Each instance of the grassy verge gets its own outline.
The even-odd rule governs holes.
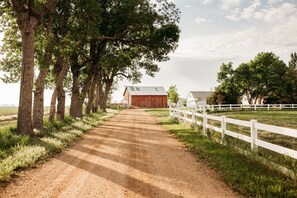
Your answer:
[[[253,159],[240,154],[232,149],[219,144],[203,136],[202,135],[201,128],[192,127],[188,125],[180,124],[175,120],[168,119],[168,109],[156,109],[147,111],[158,118],[160,126],[161,125],[170,131],[192,151],[209,166],[216,170],[220,174],[227,184],[231,185],[235,190],[247,196],[264,197],[297,197],[297,182],[278,173],[261,164]]]
[[[34,167],[37,162],[44,160],[50,156],[60,152],[74,141],[78,139],[84,132],[92,128],[101,124],[105,120],[113,116],[113,115],[119,111],[112,111],[108,113],[92,114],[81,119],[77,120],[66,117],[64,122],[45,123],[45,129],[42,131],[36,131],[36,137],[30,137],[25,135],[15,134],[15,127],[9,127],[0,129],[0,181],[6,181],[10,179],[12,175],[16,174],[21,170],[28,167]]]

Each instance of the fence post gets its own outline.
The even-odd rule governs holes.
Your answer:
[[[255,126],[257,122],[257,120],[250,120],[251,126],[250,125],[251,140],[251,148],[253,151],[257,151],[257,147],[256,143],[255,143],[258,138],[258,132],[256,127]]]
[[[203,114],[203,132],[204,134],[202,135],[206,136],[207,123],[207,119],[206,115],[208,114],[204,113]]]
[[[282,108],[282,105],[280,103],[279,107],[281,111]]]
[[[223,115],[221,117],[221,138],[224,144],[225,140],[224,142],[225,138],[226,126],[226,119],[225,121],[226,117],[227,116]]]
[[[193,109],[192,114],[192,123],[195,124],[196,124],[195,115],[195,111]]]
[[[186,122],[186,116],[187,118],[186,110],[183,110],[183,120],[185,124]]]
[[[179,123],[181,120],[181,113],[180,108],[177,108],[177,114]]]
[[[212,105],[212,111],[214,111],[214,105]]]
[[[257,105],[255,103],[254,105],[254,109],[256,112],[257,108]]]
[[[268,104],[268,106],[267,110],[270,110],[270,104]]]
[[[232,109],[232,104],[230,104],[229,106],[230,112]]]

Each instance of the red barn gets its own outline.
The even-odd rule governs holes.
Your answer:
[[[167,93],[163,87],[154,87],[134,86],[127,86],[124,92],[124,99],[125,103],[129,106],[128,107],[134,106],[132,107],[147,108],[166,108],[167,106]]]

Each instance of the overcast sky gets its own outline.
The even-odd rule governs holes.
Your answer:
[[[172,0],[181,11],[181,36],[179,46],[175,52],[170,55],[171,59],[167,62],[159,64],[161,71],[157,74],[155,78],[144,76],[140,85],[145,86],[164,86],[166,90],[171,85],[176,85],[181,97],[186,97],[189,91],[193,90],[198,91],[208,91],[217,86],[216,78],[220,65],[224,62],[233,62],[235,66],[248,61],[254,57],[258,52],[273,52],[287,63],[291,52],[297,52],[297,0]],[[4,85],[0,81],[0,104],[18,104],[18,85]],[[113,95],[113,101],[121,101],[125,85],[132,85],[127,81],[123,81],[119,83],[118,90]],[[49,104],[50,94],[46,94],[46,103]]]

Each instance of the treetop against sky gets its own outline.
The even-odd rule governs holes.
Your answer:
[[[296,33],[297,31],[297,5],[295,0],[203,0],[199,1],[195,0],[172,0],[181,11],[181,20],[180,24],[181,32],[181,36],[178,49],[174,53],[170,54],[171,60],[158,65],[162,68],[155,78],[144,76],[141,85],[159,85],[164,86],[167,90],[170,85],[176,84],[181,97],[186,97],[187,93],[192,90],[204,90],[208,91],[218,85],[216,79],[220,66],[224,62],[233,62],[235,67],[244,62],[248,62],[258,53],[263,51],[268,52],[273,52],[278,56],[286,63],[289,61],[290,53],[296,51],[297,41]],[[0,104],[8,103],[18,104],[19,85],[5,85],[0,81]],[[121,101],[125,85],[131,85],[131,83],[125,80],[118,84],[119,89],[113,95],[113,101]],[[50,93],[45,98],[47,104],[49,103]],[[2,97],[2,93],[8,93],[6,97]]]

